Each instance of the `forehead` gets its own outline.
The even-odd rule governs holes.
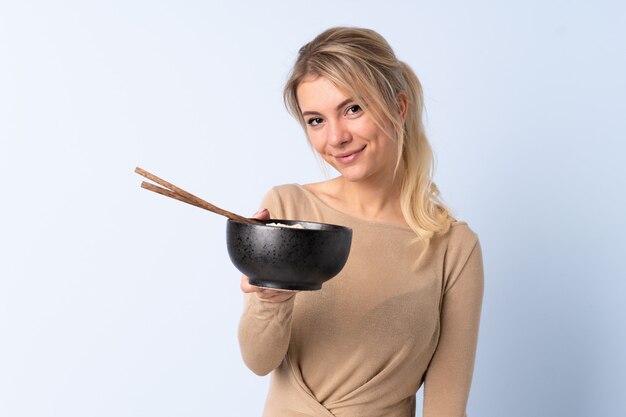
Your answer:
[[[296,91],[298,102],[302,111],[321,110],[327,107],[334,109],[337,104],[351,97],[349,93],[339,88],[328,79],[320,76],[321,77],[307,77],[300,83]]]

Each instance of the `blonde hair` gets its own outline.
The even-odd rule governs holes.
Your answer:
[[[306,77],[324,77],[334,84],[337,88],[349,94],[391,138],[395,138],[398,149],[398,159],[396,165],[396,174],[401,173],[401,207],[405,220],[419,238],[428,243],[434,234],[447,232],[452,221],[448,209],[441,200],[439,191],[432,179],[434,167],[433,154],[425,133],[422,120],[423,104],[422,87],[416,75],[408,65],[397,59],[391,47],[383,37],[373,30],[359,28],[337,27],[326,30],[302,47],[283,92],[286,107],[298,119],[302,126],[306,127],[297,98],[297,89]],[[402,105],[407,107],[406,116],[402,115]]]

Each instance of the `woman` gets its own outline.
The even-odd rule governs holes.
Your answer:
[[[324,285],[321,291],[295,293],[251,286],[244,275],[241,286],[247,297],[239,331],[241,353],[247,365],[260,376],[273,372],[264,416],[415,416],[415,393],[424,382],[424,417],[464,417],[473,369],[483,290],[482,255],[477,237],[465,223],[452,219],[432,180],[432,154],[422,124],[423,101],[420,83],[410,67],[397,59],[385,39],[372,30],[353,28],[331,28],[303,47],[284,90],[286,105],[303,126],[314,150],[340,174],[336,179],[302,186],[295,184],[276,187],[267,194],[256,217],[306,220],[345,225],[354,229],[351,254],[342,272]]]

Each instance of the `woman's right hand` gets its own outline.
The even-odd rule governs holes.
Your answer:
[[[245,293],[255,293],[258,298],[264,301],[277,303],[286,301],[294,297],[297,291],[283,290],[259,287],[250,284],[247,276],[242,275],[240,288]],[[255,218],[261,220],[266,220],[270,218],[270,212],[266,209],[262,209],[253,216]]]

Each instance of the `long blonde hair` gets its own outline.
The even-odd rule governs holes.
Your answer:
[[[283,92],[286,107],[298,119],[302,126],[306,127],[297,98],[297,88],[306,77],[325,77],[339,89],[349,94],[391,138],[395,138],[398,149],[398,159],[396,165],[396,174],[401,174],[401,207],[405,220],[420,238],[428,243],[434,234],[447,232],[452,221],[448,209],[441,200],[439,191],[432,179],[434,162],[431,148],[426,136],[422,120],[423,106],[422,87],[416,75],[407,64],[397,59],[391,47],[383,37],[373,30],[360,28],[336,27],[327,30],[302,47]],[[403,103],[408,107],[405,117],[401,116]]]

